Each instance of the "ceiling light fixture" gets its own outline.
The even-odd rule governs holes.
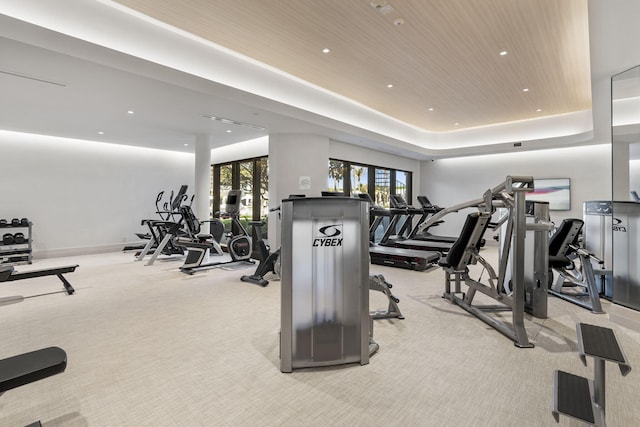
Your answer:
[[[433,107],[429,107],[428,110],[429,111],[434,111],[434,108]]]
[[[540,108],[536,109],[536,112],[541,112],[542,110],[543,109]]]
[[[460,123],[456,122],[455,121],[454,126],[458,126],[459,124]]]
[[[378,0],[376,1],[372,1],[371,0],[370,5],[380,13],[384,15],[388,14],[394,10],[393,7],[389,5],[386,1],[382,0]]]
[[[527,92],[530,90],[528,88],[524,88],[523,90],[522,88],[522,92]]]
[[[104,135],[104,132],[102,131],[98,131],[99,136],[100,135]]]
[[[505,50],[502,51],[498,54],[501,56],[506,56],[508,52]]]
[[[393,84],[387,84],[387,88],[393,88]]]
[[[128,109],[127,114],[133,115],[134,113],[134,111],[130,110],[129,111]]]
[[[329,48],[326,48],[322,49],[322,51],[325,55],[326,54],[330,53],[330,49]]]
[[[208,119],[221,122],[227,124],[241,126],[250,128],[263,131],[266,131],[266,128],[248,123],[240,122],[233,120],[210,115],[204,115],[201,117]]]
[[[51,80],[19,72],[9,70],[5,69],[0,69],[0,74],[3,74],[21,78],[27,79],[44,83],[62,87],[67,87],[68,85],[64,83]]]
[[[187,143],[182,144],[186,147],[187,147],[190,145]]]
[[[232,133],[232,131],[228,129],[227,131],[226,129],[226,133]]]

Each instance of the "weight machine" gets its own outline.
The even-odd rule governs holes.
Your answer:
[[[533,177],[507,176],[504,182],[485,192],[483,198],[464,203],[444,209],[423,223],[421,227],[426,229],[447,214],[469,208],[475,208],[479,210],[468,215],[459,237],[445,258],[439,262],[445,272],[445,290],[443,297],[460,306],[512,340],[516,346],[523,348],[533,347],[528,338],[524,324],[524,314],[526,310],[539,317],[546,317],[546,297],[548,253],[548,233],[551,227],[547,220],[548,216],[548,205],[541,204],[536,213],[534,223],[526,224],[525,193],[534,191]],[[506,209],[506,213],[502,218],[505,228],[499,262],[498,273],[479,253],[480,245],[491,218],[497,207]],[[533,268],[526,275],[525,260],[525,236],[528,229],[535,233],[535,247],[533,257]],[[476,305],[472,303],[477,291],[497,301],[498,305]],[[511,311],[511,323],[503,321],[490,314],[497,311]],[[479,264],[483,268],[479,278],[475,279],[470,276],[469,265]],[[463,293],[460,286],[464,282],[468,287],[468,291]],[[485,271],[489,276],[485,284],[481,280]],[[510,267],[510,283],[505,281]]]

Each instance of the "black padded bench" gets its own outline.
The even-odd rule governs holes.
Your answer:
[[[0,360],[0,394],[4,392],[45,378],[65,371],[67,363],[67,356],[65,351],[58,347],[49,347],[38,350],[14,356]]]
[[[0,266],[0,282],[7,282],[32,278],[55,275],[61,280],[68,295],[74,294],[75,290],[63,275],[67,273],[74,272],[78,265],[71,265],[73,266],[68,266],[19,272],[15,271],[14,266]]]
[[[67,356],[65,351],[58,347],[48,347],[42,349],[14,356],[0,360],[0,395],[9,390],[64,372],[67,365]],[[38,421],[27,426],[41,426],[41,423]]]
[[[590,380],[586,378],[558,370],[554,371],[553,396],[553,404],[552,413],[556,421],[559,422],[559,415],[562,414],[595,426],[605,426],[605,362],[609,361],[617,364],[622,375],[625,376],[632,370],[615,336],[614,331],[608,328],[582,323],[578,323],[576,328],[577,332],[579,357],[586,367],[586,356],[594,357],[594,379]]]

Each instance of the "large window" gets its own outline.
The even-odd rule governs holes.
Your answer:
[[[329,191],[336,191],[343,192],[348,195],[356,195],[362,193],[368,193],[377,204],[386,207],[390,207],[390,194],[402,195],[409,205],[412,199],[411,188],[412,173],[411,172],[334,159],[329,159],[329,170],[327,187]]]
[[[212,166],[212,203],[211,207],[212,213],[216,216],[226,211],[225,200],[230,189],[240,189],[243,193],[239,214],[241,222],[250,234],[252,228],[248,225],[248,221],[263,221],[262,232],[263,238],[267,238],[268,192],[268,163],[266,157],[256,158],[236,161]],[[231,231],[231,222],[224,219],[226,233]]]
[[[350,171],[351,194],[356,195],[362,193],[368,193],[368,167],[365,165],[350,164]]]

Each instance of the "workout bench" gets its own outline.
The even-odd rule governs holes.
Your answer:
[[[60,267],[19,272],[15,271],[14,267],[9,265],[5,266],[0,266],[0,282],[7,282],[46,276],[56,275],[62,282],[67,294],[70,295],[76,291],[62,274],[74,272],[78,265]]]
[[[65,351],[58,347],[49,347],[14,356],[0,360],[0,395],[9,390],[64,372],[67,365],[67,356]],[[38,421],[28,426],[41,426],[41,423]]]

